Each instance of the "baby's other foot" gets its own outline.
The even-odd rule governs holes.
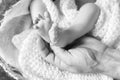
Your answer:
[[[51,19],[50,19],[50,15],[47,12],[44,13],[44,18],[41,17],[39,14],[38,19],[36,20],[37,21],[37,23],[34,28],[36,28],[39,29],[39,31],[42,38],[43,38],[45,41],[50,42],[50,40],[48,34],[49,29],[51,28]],[[37,20],[38,20],[38,21]]]

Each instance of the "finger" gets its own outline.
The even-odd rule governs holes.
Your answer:
[[[77,69],[73,67],[68,65],[65,63],[60,59],[52,53],[48,54],[48,55],[45,59],[47,62],[57,67],[62,70],[67,71],[74,72],[78,72],[78,70]]]
[[[49,63],[57,67],[62,70],[73,72],[77,72],[77,68],[76,70],[75,68],[70,66],[63,61],[57,56],[56,57],[54,53],[50,53],[45,57],[43,58]]]
[[[51,44],[56,44],[58,40],[57,35],[57,23],[53,23],[51,29],[49,30],[49,34],[48,32],[50,38]]]
[[[50,29],[52,24],[49,18],[47,18],[44,22],[45,25],[44,28],[46,31],[47,34]]]
[[[45,19],[45,29],[47,32],[48,34],[48,32],[51,27],[52,22],[50,16],[48,12],[46,12],[44,13]]]
[[[69,63],[70,65],[72,61],[70,60],[72,60],[72,56],[70,52],[68,52],[68,51],[56,46],[52,46],[51,44],[51,47],[56,56],[57,56],[64,62],[69,65]]]
[[[56,56],[54,55],[56,54],[51,53],[47,55],[45,59],[48,63],[52,64],[62,70],[69,70],[69,66],[62,61]]]

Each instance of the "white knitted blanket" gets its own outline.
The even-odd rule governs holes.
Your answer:
[[[13,35],[14,34],[9,35],[8,33],[8,38],[13,39],[9,41],[16,46],[15,47],[19,50],[19,62],[22,72],[22,73],[27,80],[112,80],[112,78],[102,74],[75,74],[68,72],[64,71],[60,71],[57,67],[55,67],[50,64],[49,64],[42,59],[40,54],[41,52],[41,47],[44,47],[44,44],[42,40],[39,35],[39,32],[36,30],[29,28],[30,25],[24,23],[27,21],[23,20],[17,23],[19,24],[26,24],[24,25],[21,26],[25,26],[27,25],[28,28],[26,30],[26,28],[22,30],[19,32],[15,32],[15,30],[13,29],[13,32],[17,33]],[[120,44],[119,39],[120,34],[119,33],[120,29],[119,24],[120,26],[120,9],[119,4],[120,6],[120,1],[118,0],[97,0],[96,4],[101,8],[101,13],[95,28],[92,32],[95,37],[99,37],[103,43],[107,44],[108,46],[112,46],[118,49],[120,48],[119,45]],[[29,11],[28,8],[32,0],[21,0],[16,4],[8,11],[6,12],[5,17],[1,26],[0,29],[1,32],[3,32],[10,26],[4,26],[14,19],[16,19],[24,15],[28,16],[29,15]],[[11,29],[16,27],[18,27],[18,26],[13,24],[15,24],[13,21],[13,23],[9,25],[13,25],[14,26],[9,29],[9,31],[12,31]],[[12,38],[9,37],[12,36]]]

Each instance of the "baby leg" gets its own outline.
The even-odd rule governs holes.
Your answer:
[[[76,39],[82,36],[87,33],[91,30],[93,29],[98,17],[99,13],[99,9],[95,4],[91,3],[86,3],[88,4],[83,5],[78,12],[78,13],[72,23],[67,30],[62,29],[57,26],[59,25],[55,25],[50,29],[49,34],[51,42],[55,45],[63,47],[72,42]]]

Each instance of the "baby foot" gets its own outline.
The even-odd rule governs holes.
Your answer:
[[[50,42],[48,34],[48,32],[51,27],[51,21],[50,16],[47,11],[46,13],[45,11],[44,16],[44,18],[39,15],[38,18],[37,20],[36,18],[36,23],[34,27],[35,28],[39,29],[40,34],[43,39],[48,42]]]
[[[71,32],[72,33],[69,29],[66,30],[62,28],[59,28],[57,23],[53,23],[53,24],[50,30],[49,29],[49,34],[50,40],[52,45],[55,45],[60,47],[64,47],[72,41],[69,39],[73,38],[70,36],[72,36]]]

